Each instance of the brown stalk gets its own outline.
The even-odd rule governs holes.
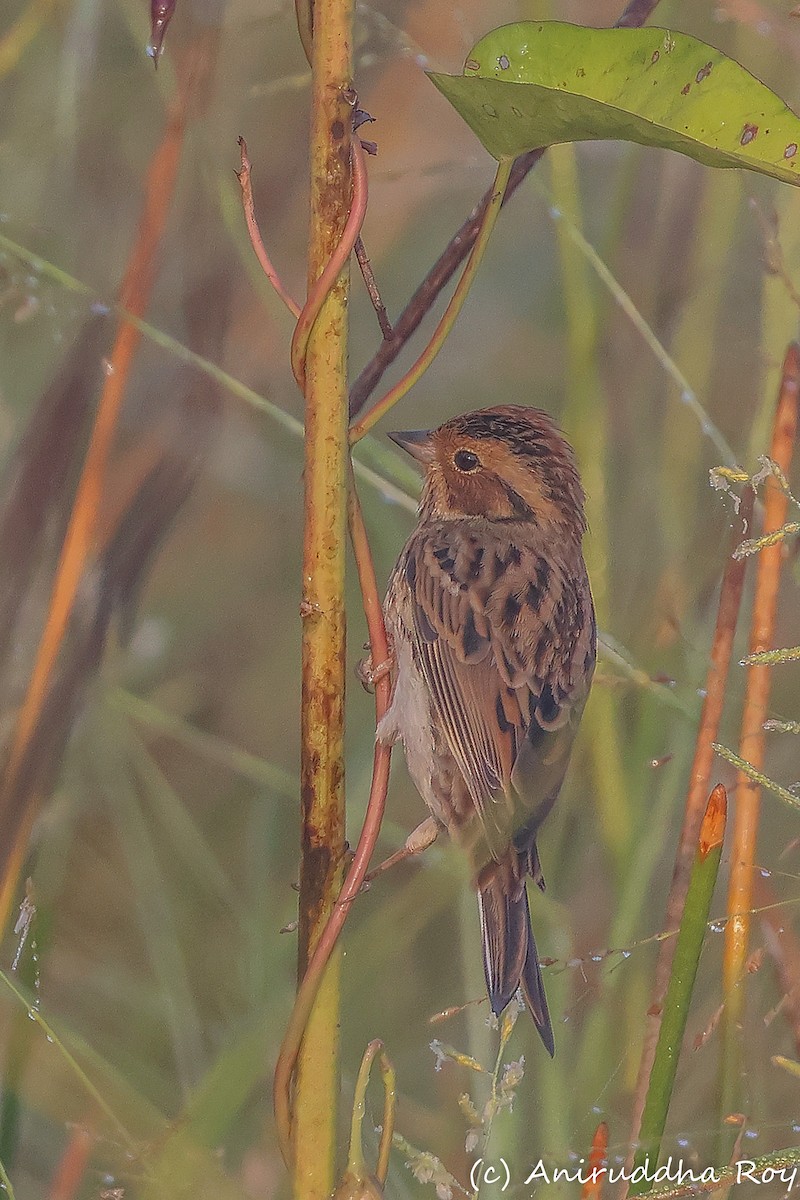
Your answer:
[[[699,833],[710,789],[710,778],[714,757],[713,744],[717,739],[724,703],[732,651],[745,579],[746,560],[731,556],[742,538],[735,530],[721,585],[716,622],[705,685],[705,696],[701,713],[672,879],[667,900],[664,928],[667,933],[676,931],[680,925]],[[647,1014],[642,1053],[635,1092],[629,1146],[637,1142],[662,1021],[663,1006],[674,958],[676,939],[669,937],[660,942],[651,1002]],[[739,514],[745,533],[750,530],[755,494],[748,488],[742,499]]]
[[[366,248],[360,235],[354,247],[357,260],[384,339],[391,337],[393,331],[373,270]]]
[[[109,459],[129,376],[142,333],[123,316],[109,359],[105,383],[100,397],[55,576],[49,607],[27,690],[19,710],[0,787],[0,929],[7,921],[28,839],[39,804],[39,796],[23,785],[37,730],[44,711],[58,658],[72,617],[81,581],[94,558],[96,536]],[[157,268],[157,254],[173,196],[187,122],[198,88],[208,77],[214,60],[206,37],[200,35],[193,43],[178,74],[178,91],[167,111],[165,132],[148,168],[137,238],[120,291],[119,305],[137,318],[145,314]]]
[[[491,201],[494,188],[490,188],[455,234],[416,290],[393,327],[391,336],[384,339],[372,358],[364,367],[350,389],[350,421],[360,414],[385,372],[402,351],[455,273],[470,253],[482,227],[486,210]],[[630,0],[615,24],[616,28],[638,28],[644,24],[658,5],[659,0]],[[544,149],[535,149],[515,160],[503,200],[504,205],[545,153]]]
[[[740,1048],[740,1030],[744,1009],[746,977],[743,973],[747,957],[753,902],[753,879],[760,805],[760,787],[740,772],[737,783],[728,899],[723,966],[723,989],[725,1001],[723,1071],[723,1110],[733,1108],[738,1087]],[[762,653],[773,645],[779,585],[786,547],[780,543],[765,547],[758,555],[749,645],[749,654]],[[785,355],[769,455],[787,476],[792,462],[798,419],[798,392],[800,388],[800,346],[791,342]],[[739,747],[741,757],[761,772],[765,756],[764,722],[767,718],[771,683],[771,667],[753,664],[748,670]],[[763,535],[768,534],[785,524],[789,498],[771,477],[765,483]]]
[[[344,801],[342,771],[344,678],[343,542],[338,535],[338,500],[346,491],[341,467],[346,448],[346,286],[344,272],[359,235],[369,198],[365,153],[357,133],[348,138],[353,187],[348,208],[343,209],[340,143],[351,122],[355,94],[348,81],[351,10],[346,5],[321,10],[318,28],[321,48],[314,62],[315,93],[312,126],[312,224],[308,295],[302,310],[285,290],[265,248],[255,218],[247,148],[242,138],[240,183],[250,239],[263,270],[285,304],[297,318],[291,353],[294,374],[306,397],[306,507],[302,612],[304,616],[302,738],[303,843],[300,908],[300,985],[280,1050],[273,1081],[274,1108],[282,1156],[293,1173],[298,1194],[311,1197],[327,1194],[332,1177],[335,1123],[330,1118],[335,1103],[338,1008],[337,978],[327,970],[351,902],[361,889],[379,833],[388,785],[389,747],[376,746],[370,799],[357,850],[343,885],[333,905],[344,846]],[[348,519],[375,661],[385,661],[389,654],[375,575],[350,465]],[[387,676],[375,687],[378,719],[389,704],[389,681]],[[311,30],[311,7],[300,4],[298,18],[305,46]]]

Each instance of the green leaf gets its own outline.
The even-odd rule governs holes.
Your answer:
[[[800,180],[800,120],[774,93],[736,62],[694,37],[661,29],[592,29],[561,22],[520,22],[495,29],[477,43],[466,59],[463,77],[432,73],[430,78],[470,126],[491,154],[499,160],[554,143],[587,140],[618,139],[675,150],[709,166],[750,169],[796,185]]]

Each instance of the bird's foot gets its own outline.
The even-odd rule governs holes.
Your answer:
[[[376,683],[380,682],[392,669],[395,663],[394,656],[390,653],[389,657],[380,663],[373,665],[371,653],[367,658],[360,660],[356,665],[356,674],[365,690],[372,693]]]
[[[439,823],[432,817],[428,817],[408,836],[403,847],[388,857],[366,876],[365,883],[369,884],[380,874],[397,864],[421,853],[436,841],[440,828]]]

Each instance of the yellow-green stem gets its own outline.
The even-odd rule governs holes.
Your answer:
[[[341,884],[344,849],[344,788],[343,743],[345,630],[344,595],[347,439],[347,396],[346,373],[348,274],[345,268],[327,296],[309,338],[305,366],[305,512],[302,591],[302,715],[301,722],[302,856],[300,880],[299,974],[302,978],[310,955],[326,923]],[[311,133],[311,207],[308,283],[310,292],[337,247],[347,220],[351,198],[350,157],[353,0],[315,0]],[[293,1110],[294,1194],[303,1200],[326,1200],[334,1187],[338,1059],[339,959],[333,954],[307,1024],[298,1061]]]
[[[514,159],[504,159],[498,165],[491,199],[486,209],[481,227],[469,258],[449,303],[425,349],[410,369],[350,430],[350,444],[355,444],[416,384],[434,360],[451,330],[462,308],[473,282],[501,208]]]
[[[366,1110],[366,1093],[373,1061],[378,1054],[384,1087],[384,1110],[377,1164],[374,1175],[381,1187],[385,1184],[388,1172],[389,1158],[393,1135],[396,1100],[396,1080],[393,1066],[384,1050],[382,1041],[375,1039],[368,1046],[364,1053],[356,1083],[351,1120],[349,1156],[345,1177],[338,1191],[338,1195],[363,1195],[369,1176],[363,1155],[362,1126]]]

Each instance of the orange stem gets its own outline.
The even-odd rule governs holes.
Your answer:
[[[75,1128],[53,1178],[48,1195],[48,1200],[74,1200],[82,1186],[93,1147],[93,1140],[87,1130],[80,1128]]]
[[[753,878],[760,804],[760,787],[740,772],[737,784],[728,902],[729,919],[726,926],[723,971],[723,983],[726,1006],[726,1047],[734,1058],[731,1040],[743,1014],[745,969],[750,929],[750,911],[753,906]],[[785,549],[781,542],[761,550],[758,557],[749,649],[751,654],[769,649],[773,643],[779,584]],[[770,456],[787,475],[791,463],[798,420],[798,392],[800,388],[800,346],[791,343],[785,357],[771,444]],[[765,751],[764,722],[767,716],[771,682],[771,667],[753,664],[748,670],[740,740],[740,755],[760,771],[763,767]],[[786,519],[788,498],[772,479],[766,482],[763,534],[768,534],[782,526]]]
[[[109,458],[131,367],[141,336],[139,328],[123,317],[109,360],[106,375],[55,576],[47,616],[27,690],[19,711],[0,788],[0,828],[4,831],[0,853],[0,892],[6,905],[0,913],[0,928],[7,920],[9,899],[15,887],[15,875],[24,854],[24,844],[33,822],[32,798],[16,794],[24,765],[41,714],[59,652],[69,624],[81,579],[92,558]],[[196,84],[195,69],[200,59],[191,59],[192,68],[182,74],[179,91],[168,112],[165,132],[148,169],[137,239],[120,292],[119,305],[137,318],[144,315],[156,273],[156,256],[171,205],[184,138],[190,98]]]
[[[241,188],[243,207],[250,241],[260,265],[276,293],[296,319],[300,316],[301,308],[293,298],[283,284],[274,266],[264,245],[255,214],[251,177],[251,165],[245,139],[240,136],[239,141],[241,160],[241,170],[236,173]]]

